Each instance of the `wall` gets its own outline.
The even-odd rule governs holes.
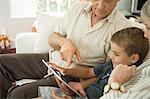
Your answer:
[[[29,18],[11,19],[10,16],[10,1],[8,0],[0,0],[0,30],[2,26],[3,27],[6,28],[7,34],[11,36],[14,39],[17,34],[21,32],[27,32],[31,31],[31,26],[33,22],[36,19],[34,18]],[[131,1],[132,0],[120,0],[118,4],[118,9],[122,11],[124,14],[128,14],[130,13]]]
[[[20,32],[27,32],[31,31],[31,26],[33,22],[35,19],[36,18],[27,18],[11,19],[10,16],[10,1],[8,0],[0,0],[0,30],[2,27],[6,28],[6,30],[7,34],[11,36],[11,38],[15,39],[16,34]]]
[[[117,7],[117,9],[123,13],[125,15],[131,15],[131,6],[132,0],[119,0]]]

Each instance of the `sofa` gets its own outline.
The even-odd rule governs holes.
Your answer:
[[[57,25],[61,20],[63,16],[64,15],[57,15],[51,16],[51,15],[40,12],[36,12],[36,17],[37,15],[36,22],[37,20],[36,28],[37,32],[28,32],[18,33],[15,39],[16,50],[16,54],[40,54],[49,53],[49,50],[53,50],[48,44],[48,38],[53,32],[53,31]],[[34,79],[21,79],[23,80],[16,81],[16,85],[21,85],[27,83],[33,82],[37,80]],[[53,56],[56,56],[53,59],[53,61],[57,61],[56,60],[59,62],[56,63],[61,64],[65,62],[62,61],[58,61],[58,60],[59,56],[59,52],[57,50],[54,54],[53,52]]]

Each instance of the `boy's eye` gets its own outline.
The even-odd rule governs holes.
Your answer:
[[[114,54],[115,56],[119,56],[119,54],[115,53]]]
[[[150,27],[146,27],[147,30],[150,31]]]
[[[112,1],[113,0],[104,0],[108,3]]]
[[[112,1],[113,0],[103,0],[108,3]],[[92,1],[101,1],[99,0],[89,0]]]

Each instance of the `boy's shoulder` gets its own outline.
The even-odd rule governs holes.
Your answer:
[[[111,72],[113,68],[112,61],[110,60],[102,64],[98,64],[100,65],[94,67],[94,72],[98,78],[99,75],[103,75],[103,74]]]

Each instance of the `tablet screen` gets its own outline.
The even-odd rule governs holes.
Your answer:
[[[48,63],[46,62],[42,59],[42,61],[45,65],[46,66],[47,66],[49,70],[50,68],[51,73],[52,71],[54,75],[63,83],[70,89],[78,95],[81,96],[79,92],[78,92],[67,83],[69,82],[66,82],[66,81],[63,74],[59,71],[55,69],[52,68],[50,64],[46,64]]]

